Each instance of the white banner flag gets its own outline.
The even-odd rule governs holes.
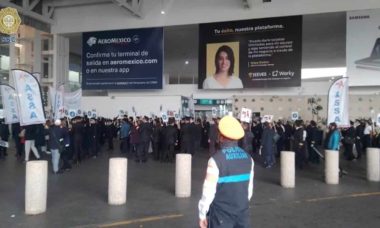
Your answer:
[[[17,98],[18,103],[20,123],[21,126],[36,124],[45,123],[45,116],[43,108],[40,87],[38,82],[35,77],[28,72],[21,70],[13,70],[11,71],[14,81],[16,93],[18,94],[18,100]]]
[[[328,100],[329,98],[328,107],[328,124],[334,122],[336,123],[338,127],[348,127],[350,126],[349,121],[349,112],[348,103],[349,99],[348,94],[348,79],[346,76],[335,81],[331,86],[329,91],[329,95]]]
[[[18,109],[16,96],[17,96],[15,89],[11,86],[2,84],[1,86],[0,84],[0,89],[2,97],[2,102],[4,110],[4,114],[5,122],[6,124],[10,124],[19,122],[19,113]]]
[[[243,108],[242,109],[240,115],[240,120],[243,122],[251,123],[252,119],[252,111],[251,109]]]
[[[76,91],[68,93],[64,93],[64,109],[66,110],[70,110],[74,109],[76,110],[81,109],[81,103],[82,91],[83,90],[79,89]]]
[[[54,108],[55,100],[56,89],[54,87],[50,86],[49,87],[49,97],[51,112],[54,112]]]
[[[60,85],[56,91],[55,89],[55,95],[53,101],[54,99],[53,107],[54,119],[60,119],[64,117],[64,85]]]

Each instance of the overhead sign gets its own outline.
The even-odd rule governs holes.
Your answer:
[[[302,40],[302,16],[290,16],[288,17],[283,17],[247,20],[200,24],[199,29],[199,72],[198,89],[237,89],[257,87],[282,87],[301,86]]]
[[[83,48],[82,61],[82,88],[87,90],[94,89],[162,89],[163,63],[163,28],[146,28],[142,29],[119,30],[83,33],[83,37],[82,44]]]
[[[347,75],[350,79],[350,86],[371,86],[380,84],[380,29],[380,9],[367,10],[351,11],[347,12],[347,28],[346,51],[346,55]]]
[[[195,105],[222,105],[226,104],[227,101],[224,99],[196,99],[194,100]]]

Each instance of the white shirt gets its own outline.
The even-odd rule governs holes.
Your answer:
[[[239,89],[243,88],[243,85],[241,79],[235,76],[230,76],[229,79],[229,83],[225,86],[221,85],[213,76],[208,76],[210,77],[206,77],[206,78],[203,82],[203,89]]]
[[[370,134],[372,130],[372,126],[371,125],[367,125],[364,130],[364,135],[369,135]]]

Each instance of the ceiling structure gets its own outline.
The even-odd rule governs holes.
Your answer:
[[[56,8],[73,7],[90,5],[103,4],[115,4],[124,9],[128,11],[133,15],[139,17],[143,16],[142,12],[142,8],[143,0],[2,0],[0,3],[0,7],[11,7],[15,8],[22,14],[33,18],[49,24],[54,24],[54,12]]]
[[[303,37],[303,68],[324,67],[345,67],[345,13],[327,13],[325,14],[313,14],[304,16]],[[0,7],[8,6],[17,8],[23,14],[46,23],[54,24],[54,11],[61,8],[72,8],[106,4],[121,8],[131,17],[140,18],[142,21],[146,15],[153,12],[148,9],[143,9],[144,3],[160,5],[162,9],[170,10],[170,6],[174,4],[175,0],[1,0]],[[168,26],[164,27],[164,56],[165,60],[164,73],[172,76],[186,78],[194,78],[198,73],[198,24],[186,25]],[[256,7],[260,4],[270,8],[270,0],[192,0],[191,4],[200,4],[211,5],[217,2],[219,7],[223,7],[227,10],[232,7],[244,10]],[[70,39],[70,52],[80,56],[82,47],[81,33],[66,34]]]
[[[54,24],[54,13],[55,9],[59,8],[63,8],[83,6],[93,5],[108,4],[114,4],[121,8],[126,10],[133,15],[137,17],[142,18],[144,15],[142,8],[143,8],[144,0],[1,0],[0,7],[11,7],[15,8],[22,14],[28,16],[45,23],[50,24]],[[242,8],[250,8],[257,0],[233,0],[241,3]],[[157,0],[158,4],[161,4],[163,7],[169,3],[174,0]],[[268,0],[263,0],[264,2],[268,2]]]
[[[338,13],[330,13],[306,15],[303,18],[303,28],[302,35],[303,39],[302,48],[302,68],[324,68],[345,67],[346,51],[346,12],[340,12]],[[189,25],[171,26],[164,27],[164,74],[177,78],[182,78],[186,83],[190,83],[192,78],[197,78],[198,72],[198,24],[193,24]],[[81,33],[67,34],[70,39],[70,52],[81,57],[82,46]]]

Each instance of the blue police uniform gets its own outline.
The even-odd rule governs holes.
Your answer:
[[[219,178],[217,184],[217,188],[213,202],[210,206],[209,215],[209,223],[210,227],[249,227],[249,202],[248,189],[252,168],[252,160],[249,154],[239,147],[238,148],[236,140],[231,142],[223,143],[221,149],[216,154],[212,156],[219,170]]]

